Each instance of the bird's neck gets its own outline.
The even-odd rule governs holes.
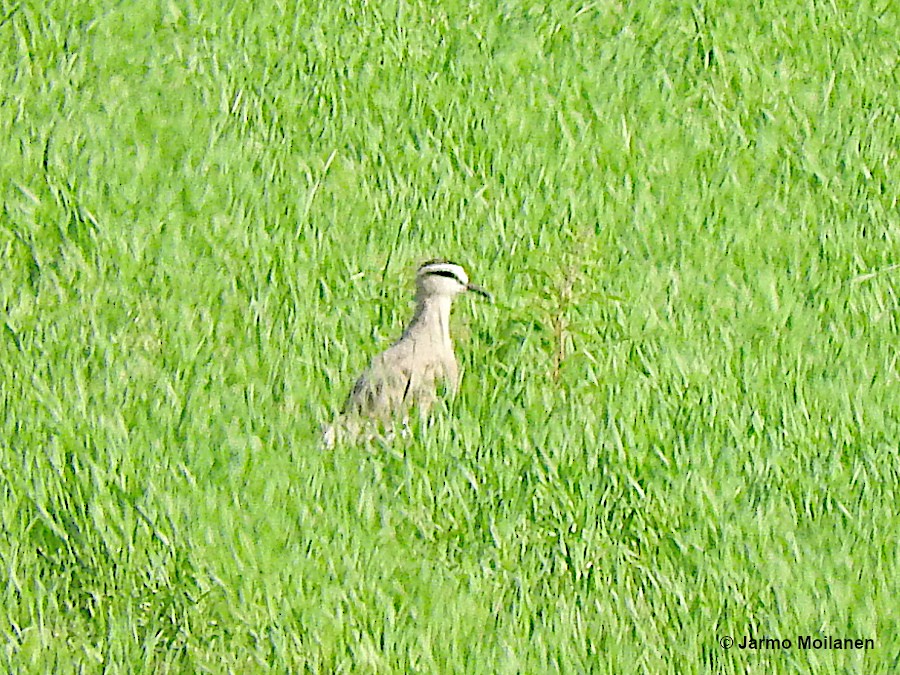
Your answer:
[[[449,323],[452,300],[449,296],[431,296],[417,297],[416,309],[412,319],[406,331],[407,335],[416,335],[421,338],[430,340],[434,343],[451,349],[451,343],[449,331]]]

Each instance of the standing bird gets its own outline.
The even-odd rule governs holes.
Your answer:
[[[438,381],[443,380],[450,392],[455,392],[458,386],[459,372],[449,332],[449,320],[453,297],[463,292],[472,291],[490,300],[491,296],[486,290],[469,282],[468,275],[460,265],[445,260],[433,260],[420,265],[416,275],[416,308],[412,319],[400,338],[391,347],[374,357],[369,366],[358,378],[338,419],[324,431],[323,441],[329,448],[339,439],[357,440],[363,433],[367,439],[377,437],[377,425],[389,425],[391,421],[414,405],[424,416],[437,398]]]

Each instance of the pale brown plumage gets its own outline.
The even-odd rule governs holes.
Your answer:
[[[324,443],[329,447],[339,439],[353,440],[376,437],[413,406],[424,416],[437,399],[439,382],[444,382],[449,392],[455,392],[459,383],[459,370],[449,332],[449,318],[453,298],[460,293],[472,291],[490,298],[485,290],[469,282],[467,274],[461,266],[446,261],[434,260],[421,265],[416,276],[416,310],[410,323],[399,340],[386,350],[373,358],[369,366],[358,378],[339,417],[324,433]]]

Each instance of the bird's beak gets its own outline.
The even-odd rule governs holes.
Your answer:
[[[477,285],[469,283],[466,288],[468,292],[473,292],[482,296],[489,301],[493,302],[493,296],[487,291],[483,288]]]

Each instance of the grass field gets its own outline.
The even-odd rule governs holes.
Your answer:
[[[16,673],[332,673],[894,673],[900,670],[900,419],[897,287],[900,280],[900,7],[889,0],[781,2],[671,1],[239,3],[0,0],[0,583],[1,670]],[[454,311],[454,335],[465,374],[461,393],[435,417],[430,434],[384,446],[319,448],[319,426],[340,406],[356,372],[398,335],[411,309],[412,276],[419,261],[436,256],[455,258],[498,298],[494,306],[461,298]],[[873,639],[869,649],[803,649],[797,642],[804,636]],[[724,649],[723,637],[791,639],[790,648]]]

